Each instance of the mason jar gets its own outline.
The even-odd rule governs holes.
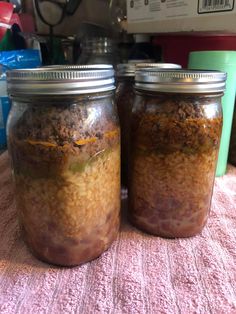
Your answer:
[[[54,264],[68,266],[77,265],[91,260],[97,257],[108,248],[117,236],[120,222],[120,131],[116,107],[114,101],[114,73],[113,69],[95,70],[70,70],[41,68],[28,70],[15,70],[8,73],[8,90],[13,103],[8,123],[8,146],[13,168],[17,209],[24,238],[28,246],[35,255],[42,260]]]
[[[142,68],[152,68],[161,69],[165,68],[170,69],[177,69],[182,67],[178,64],[164,63],[147,63],[147,61],[144,63],[139,63],[135,64],[134,62],[118,64],[116,73],[117,81],[116,100],[120,122],[121,130],[121,181],[123,185],[127,187],[128,183],[130,158],[130,128],[132,107],[134,102],[135,93],[134,92],[134,82],[135,70]]]
[[[86,37],[82,42],[82,50],[81,54],[78,59],[77,63],[81,65],[88,64],[109,64],[116,65],[117,61],[117,49],[116,42],[112,39],[108,37]]]
[[[203,228],[207,220],[210,208],[222,125],[222,117],[221,100],[225,87],[226,73],[211,71],[163,70],[142,69],[136,72],[135,81],[136,94],[132,114],[131,142],[132,146],[132,164],[130,174],[130,195],[129,213],[130,219],[135,226],[151,234],[170,238],[179,237],[189,237],[198,234]]]
[[[117,80],[116,101],[118,110],[118,114],[120,122],[121,132],[121,181],[123,185],[127,187],[128,181],[129,160],[130,156],[130,129],[131,113],[134,100],[134,82],[135,68],[135,64],[124,63],[126,64],[117,64],[117,70],[116,74]]]

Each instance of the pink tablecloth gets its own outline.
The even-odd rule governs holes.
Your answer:
[[[207,225],[201,235],[190,239],[172,240],[163,239],[145,234],[137,230],[124,221],[118,238],[109,250],[96,260],[82,266],[68,269],[52,267],[39,261],[30,254],[20,236],[16,216],[7,153],[0,156],[0,286],[0,313],[57,313],[73,313],[86,314],[105,313],[118,314],[151,313],[155,314],[164,313],[170,314],[213,313],[219,314],[236,313],[236,168],[229,166],[227,175],[216,180],[211,214]]]

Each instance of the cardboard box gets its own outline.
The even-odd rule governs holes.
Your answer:
[[[128,32],[131,33],[165,33],[188,32],[216,32],[223,33],[227,32],[232,33],[236,33],[236,9],[235,0],[127,0]]]

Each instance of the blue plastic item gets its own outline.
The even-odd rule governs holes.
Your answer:
[[[29,49],[25,49],[27,50],[18,50],[4,51],[0,51],[0,64],[4,65],[11,69],[33,68],[35,68],[41,65],[41,58],[39,50]]]
[[[7,95],[6,78],[6,72],[8,69],[7,67],[0,65],[0,149],[4,149],[6,146],[6,127],[7,119],[10,109],[10,101]]]

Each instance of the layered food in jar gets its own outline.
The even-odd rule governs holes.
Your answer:
[[[220,100],[221,94],[214,93],[210,94],[166,93],[137,90],[132,116],[132,133],[131,137],[132,147],[132,162],[130,192],[130,219],[135,226],[149,233],[165,237],[187,237],[195,235],[201,231],[207,220],[210,208],[222,125],[222,116]]]
[[[114,103],[112,101],[112,92],[89,95],[33,97],[30,104],[25,102],[20,99],[14,100],[9,125],[9,149],[13,165],[16,190],[16,198],[19,217],[25,240],[34,254],[42,260],[58,265],[73,266],[89,261],[97,257],[108,248],[117,236],[120,222],[120,130]]]

